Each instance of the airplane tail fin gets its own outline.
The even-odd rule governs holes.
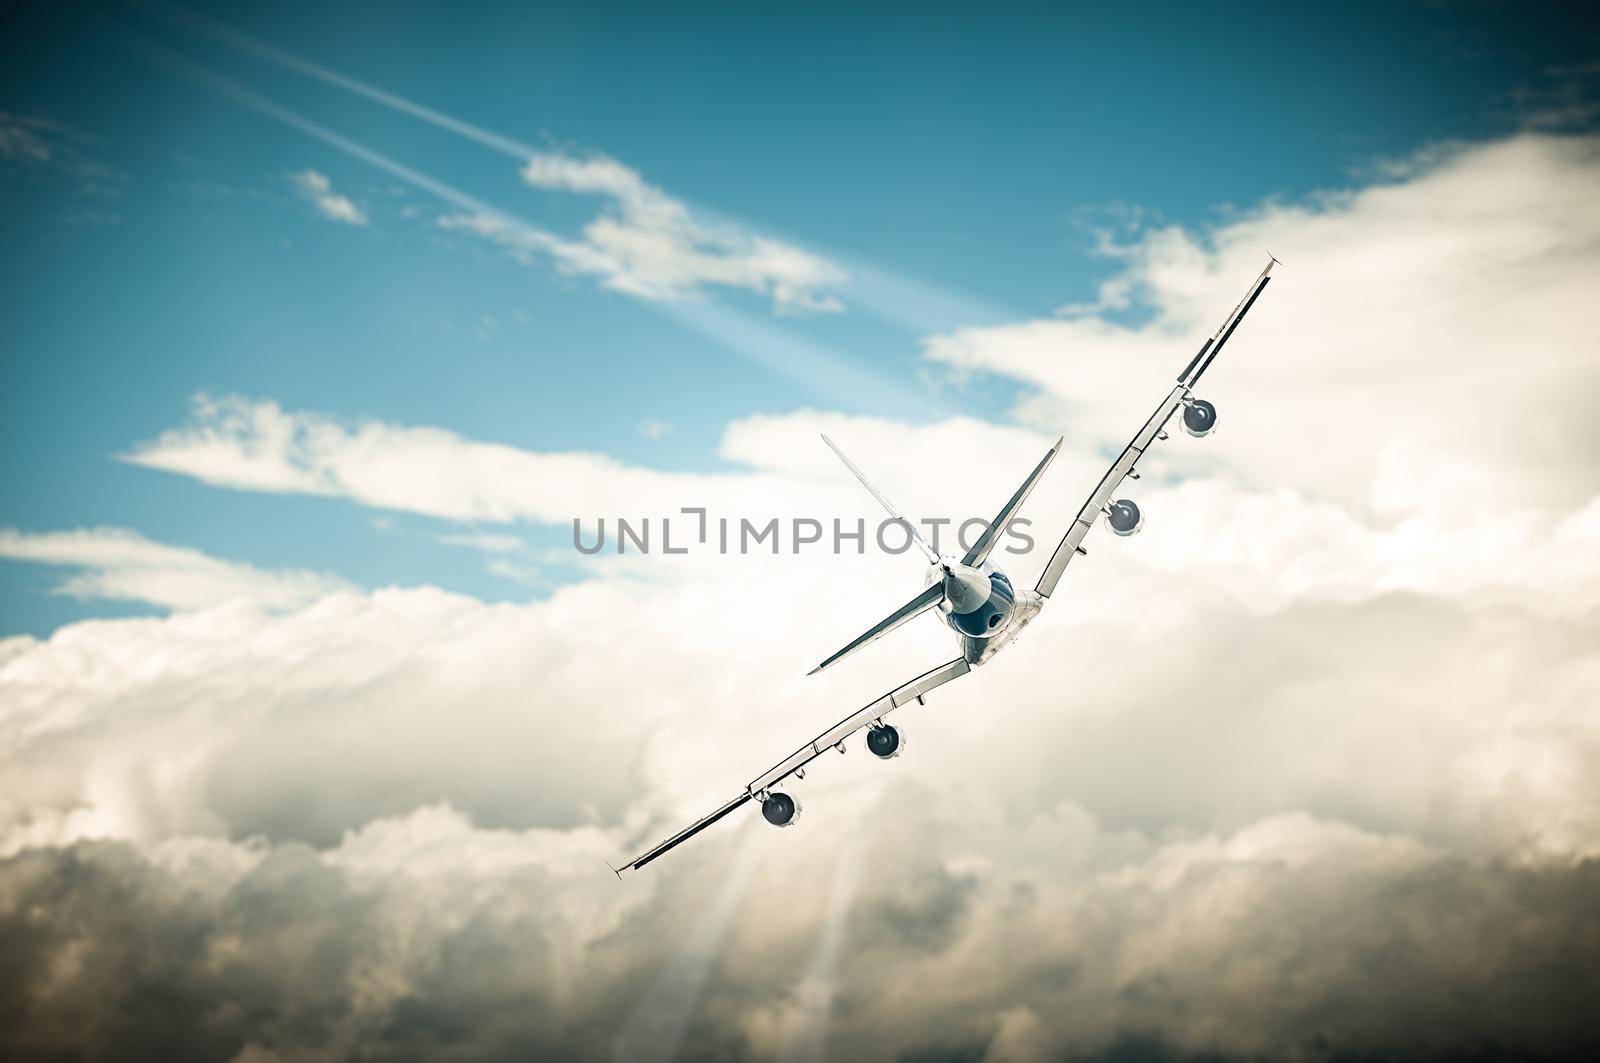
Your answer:
[[[822,439],[890,515],[906,527],[913,541],[932,562],[937,563],[938,555],[921,534],[915,524],[902,515],[890,501],[874,487],[864,474],[827,435],[823,434]]]
[[[967,569],[953,570],[949,562],[943,562],[917,530],[866,478],[863,474],[825,434],[823,440],[888,512],[907,527],[913,539],[933,563],[944,569],[944,579],[934,583],[886,618],[819,664],[810,674],[815,674],[941,603],[947,595],[946,582],[963,578],[959,573]],[[1064,440],[1059,437],[962,559],[960,565],[969,567],[982,564],[1061,448]]]

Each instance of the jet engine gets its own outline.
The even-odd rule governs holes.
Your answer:
[[[1142,528],[1142,515],[1138,507],[1132,500],[1119,499],[1112,502],[1107,508],[1107,521],[1112,531],[1119,536],[1130,536],[1135,534]]]
[[[895,726],[884,724],[869,729],[866,736],[866,745],[869,752],[883,760],[893,759],[903,752],[906,744],[903,732]]]
[[[788,794],[771,790],[762,802],[761,808],[764,819],[770,824],[779,828],[785,828],[794,825],[800,815],[801,807],[798,801]]]
[[[1214,430],[1217,419],[1217,412],[1214,404],[1205,400],[1195,399],[1186,403],[1182,416],[1184,430],[1193,437],[1204,437]]]

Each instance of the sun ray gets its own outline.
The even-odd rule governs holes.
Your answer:
[[[776,1058],[786,1063],[824,1059],[831,1020],[831,1008],[837,987],[836,975],[844,928],[856,892],[861,852],[859,842],[848,846],[842,853],[835,868],[823,924],[806,976],[797,988],[795,1002],[786,1020],[784,1038]]]
[[[689,938],[659,973],[654,986],[635,1009],[618,1037],[614,1058],[619,1063],[663,1063],[675,1057],[715,961],[719,957],[733,916],[737,913],[759,865],[762,848],[759,834],[748,825],[738,850],[718,892]]]

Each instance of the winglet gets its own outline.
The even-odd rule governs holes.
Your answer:
[[[620,868],[612,867],[609,863],[609,861],[605,861],[607,867],[615,875],[619,882],[621,881]]]

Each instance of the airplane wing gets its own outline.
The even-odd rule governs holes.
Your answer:
[[[969,664],[959,657],[927,672],[891,691],[848,716],[751,781],[744,790],[722,806],[630,860],[624,867],[636,871],[751,801],[760,802],[767,791],[791,778],[804,778],[806,765],[831,750],[845,751],[844,741],[863,728],[877,723],[896,709],[913,702],[920,703],[928,692],[969,672]]]
[[[1165,425],[1176,411],[1190,401],[1192,388],[1215,359],[1270,280],[1270,272],[1277,259],[1271,259],[1247,293],[1179,375],[1176,385],[1112,464],[1090,495],[1044,569],[1035,587],[1036,592],[1047,598],[1051,595],[1074,556],[1083,552],[1082,541],[1107,506],[1123,479],[1134,473],[1135,465],[1153,442],[1166,438]],[[1214,409],[1205,416],[1214,424]]]
[[[940,604],[944,596],[944,589],[942,583],[934,583],[878,624],[817,665],[808,675],[814,675],[859,649]]]

